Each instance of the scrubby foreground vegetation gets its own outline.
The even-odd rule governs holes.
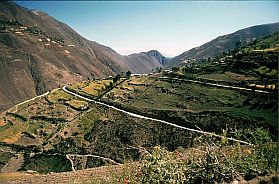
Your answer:
[[[155,147],[151,154],[145,157],[142,166],[142,176],[141,181],[144,183],[159,183],[163,182],[170,183],[216,183],[231,182],[235,180],[250,180],[258,176],[263,176],[269,173],[275,172],[278,168],[278,149],[276,143],[271,140],[267,132],[261,129],[252,132],[248,130],[241,132],[235,131],[233,132],[238,138],[249,137],[250,140],[256,144],[253,146],[241,145],[237,143],[229,144],[226,139],[218,140],[202,136],[197,139],[194,147],[186,150],[179,149],[174,152],[169,152],[164,149],[159,147]]]
[[[23,179],[27,182],[40,183],[43,178],[45,182],[52,183],[56,182],[61,183],[64,181],[75,183],[154,183],[235,183],[238,181],[242,183],[246,183],[246,181],[250,183],[278,183],[278,176],[276,172],[278,168],[278,148],[275,142],[272,141],[272,136],[264,129],[259,128],[254,131],[248,130],[243,131],[237,130],[224,130],[221,136],[226,136],[222,139],[204,135],[196,137],[193,142],[193,146],[189,148],[180,147],[173,151],[170,151],[161,146],[157,146],[142,150],[139,162],[132,162],[114,166],[99,167],[92,170],[85,170],[81,172],[73,172],[66,175],[66,173],[57,174],[39,175],[35,174],[31,175],[20,174],[16,175],[6,175],[0,174],[0,180],[5,181],[18,181]],[[227,136],[232,136],[237,139],[242,139],[252,144],[244,145],[237,142],[232,142],[225,138]]]
[[[253,180],[254,183],[262,183],[260,176],[273,175],[278,168],[278,148],[275,142],[272,141],[269,133],[262,129],[258,129],[254,131],[247,130],[243,131],[233,130],[235,131],[224,131],[222,135],[227,136],[230,134],[240,139],[245,137],[252,145],[241,145],[238,143],[229,142],[225,139],[217,139],[213,137],[204,136],[196,137],[193,148],[185,149],[181,147],[172,152],[168,151],[164,148],[156,145],[150,152],[146,151],[137,167],[133,166],[127,167],[119,176],[112,175],[107,181],[94,180],[94,183],[103,182],[112,183],[116,183],[120,181],[126,183],[229,183],[239,181],[243,182]],[[278,176],[266,178],[271,183],[278,183]]]

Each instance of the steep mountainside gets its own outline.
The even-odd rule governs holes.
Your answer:
[[[175,66],[182,65],[185,63],[206,58],[212,58],[221,54],[224,52],[227,52],[241,46],[241,45],[245,45],[250,42],[258,38],[265,37],[270,35],[276,32],[278,32],[278,28],[279,24],[278,23],[275,23],[271,24],[267,24],[259,25],[243,29],[227,35],[220,36],[214,39],[213,40],[202,45],[185,52],[178,56],[172,59],[168,66],[171,67]]]
[[[137,54],[132,54],[128,56],[127,57],[128,60],[131,66],[131,69],[140,73],[148,73],[152,71],[152,69],[156,69],[154,68],[165,66],[169,61],[170,60],[161,55],[158,51],[154,50],[152,50],[148,52],[144,52]],[[150,70],[147,70],[148,69]]]
[[[6,2],[0,1],[0,75],[1,79],[0,84],[0,111],[8,108],[15,104],[57,87],[62,84],[75,82],[91,78],[108,76],[130,70],[134,73],[145,73],[151,71],[149,67],[161,65],[162,61],[162,55],[157,59],[153,56],[152,59],[141,61],[136,55],[132,57],[122,56],[110,48],[84,38],[77,33],[67,25],[58,21],[42,12],[33,10],[31,11],[12,2]]]

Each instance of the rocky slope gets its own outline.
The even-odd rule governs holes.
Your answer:
[[[81,36],[67,25],[51,17],[45,13],[40,11],[26,9],[12,2],[0,1],[0,8],[0,75],[1,79],[0,84],[0,112],[10,107],[15,104],[40,94],[57,87],[62,84],[75,82],[83,80],[108,76],[130,70],[134,73],[146,73],[151,71],[153,66],[155,67],[165,63],[163,56],[154,51],[155,55],[144,57],[145,54],[126,56],[122,56],[110,48],[93,41],[89,41]]]
[[[148,73],[152,71],[152,69],[156,69],[154,68],[165,66],[170,60],[161,55],[158,51],[154,50],[152,50],[148,52],[142,52],[138,54],[132,54],[128,56],[127,57],[128,60],[131,66],[131,69],[140,73]]]
[[[240,30],[233,33],[217,37],[211,41],[204,44],[198,47],[189,50],[172,59],[168,66],[170,68],[174,66],[178,66],[181,65],[198,60],[200,60],[206,58],[213,58],[217,56],[223,54],[221,53],[231,51],[233,50],[237,47],[239,47],[248,43],[258,38],[262,38],[278,32],[279,25],[278,23],[275,23],[271,24],[266,24],[254,26],[243,29]]]

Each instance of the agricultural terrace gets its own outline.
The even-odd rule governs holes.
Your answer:
[[[89,82],[90,81],[85,81],[70,85],[68,88],[73,91],[78,92],[79,94],[87,96],[87,97],[96,98],[100,97],[105,94],[105,93],[121,83],[126,79],[124,78],[116,77],[112,79],[96,80]]]
[[[260,122],[266,124],[271,124],[276,126],[278,117],[277,116],[277,111],[278,107],[276,102],[276,98],[266,95],[261,95],[234,90],[209,86],[187,82],[171,80],[167,81],[156,78],[148,77],[132,77],[110,91],[101,99],[119,105],[124,108],[139,112],[146,113],[157,111],[174,113],[176,117],[180,117],[185,120],[185,114],[190,113],[198,114],[205,113],[220,113],[224,116],[231,116],[237,118],[242,117],[254,122]]]
[[[7,112],[4,117],[0,118],[0,130],[1,134],[0,139],[1,142],[18,144],[23,146],[34,145],[38,145],[43,144],[46,140],[50,138],[66,124],[66,122],[72,121],[74,119],[80,114],[80,112],[89,108],[89,103],[81,100],[76,99],[72,96],[64,92],[60,89],[55,89],[45,97],[41,97],[36,99],[19,105],[13,108],[11,112]]]
[[[199,75],[199,78],[212,80],[219,81],[224,81],[234,83],[238,82],[238,83],[243,81],[256,80],[256,78],[255,77],[247,76],[241,74],[230,72],[227,72],[223,73],[213,73],[209,74]]]
[[[0,145],[4,152],[0,154],[0,167],[10,164],[9,160],[17,158],[13,153],[18,153],[23,156],[23,152],[12,152],[11,149],[19,147],[30,154],[24,154],[23,162],[13,166],[25,170],[34,170],[42,173],[67,171],[71,170],[71,164],[65,155],[80,155],[72,157],[73,167],[78,170],[111,164],[99,158],[89,157],[85,155],[96,155],[111,159],[118,163],[122,163],[139,160],[140,156],[138,148],[150,148],[159,145],[171,151],[175,150],[179,147],[188,148],[195,145],[195,140],[200,141],[200,134],[183,130],[163,123],[133,117],[105,106],[87,102],[66,93],[60,89],[56,89],[47,95],[20,105],[11,112],[0,118],[0,141],[8,145]],[[140,77],[135,77],[119,82],[113,88],[106,91],[100,100],[124,109],[148,116],[166,120],[190,128],[200,128],[206,131],[226,133],[231,132],[229,136],[239,136],[236,138],[247,140],[242,134],[235,134],[235,127],[241,130],[253,131],[255,124],[265,125],[274,129],[272,123],[277,122],[276,106],[274,106],[273,98],[262,95],[258,96],[252,93],[238,91],[173,80],[161,80],[157,78],[144,76]],[[87,86],[95,87],[88,82]],[[104,81],[100,84],[107,85]],[[254,137],[249,134],[248,138]]]

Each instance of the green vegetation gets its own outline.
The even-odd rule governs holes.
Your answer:
[[[71,100],[67,102],[68,105],[75,109],[82,110],[83,110],[87,109],[89,104],[87,104],[89,103],[81,100]]]
[[[270,135],[265,129],[256,129],[254,132],[248,129],[244,131],[238,130],[231,131],[225,130],[222,135],[227,136],[232,135],[236,138],[241,138],[253,142],[254,146],[241,145],[235,142],[229,142],[225,139],[222,139],[204,136],[197,137],[194,142],[194,147],[186,149],[181,147],[171,152],[160,146],[156,146],[149,151],[147,149],[138,163],[127,164],[118,167],[118,171],[114,168],[107,174],[105,178],[94,178],[91,183],[179,183],[230,183],[234,181],[247,181],[258,178],[259,184],[263,181],[259,178],[265,175],[272,174],[276,171],[278,160],[278,149],[275,142],[272,142]]]
[[[7,112],[6,114],[7,116],[11,116],[15,118],[20,120],[21,121],[26,121],[28,120],[24,117],[20,115],[15,113]]]
[[[58,90],[54,90],[46,97],[49,102],[52,103],[56,103],[60,101],[68,101],[74,98],[73,97],[73,96],[67,93],[66,93],[61,89],[56,89]]]
[[[1,126],[0,129],[1,134],[0,139],[1,142],[9,143],[13,143],[20,139],[21,135],[21,133],[25,131],[28,126],[28,123],[24,122],[26,121],[23,121],[21,116],[13,113],[6,113],[5,120],[5,125]]]
[[[148,120],[136,118],[110,108],[100,105],[86,102],[58,89],[52,92],[46,97],[37,99],[14,109],[12,113],[8,113],[0,120],[0,141],[18,150],[24,150],[25,154],[22,170],[35,170],[41,173],[66,171],[70,170],[69,161],[65,158],[65,154],[92,155],[99,155],[119,163],[126,163],[140,160],[141,171],[128,174],[129,168],[112,181],[151,182],[155,179],[160,179],[161,175],[155,167],[162,167],[159,171],[165,170],[169,174],[161,173],[168,178],[161,179],[173,181],[173,177],[179,177],[187,178],[191,181],[211,181],[210,175],[217,170],[224,174],[214,173],[214,181],[229,181],[242,174],[241,177],[254,177],[260,173],[253,174],[241,165],[241,161],[252,167],[256,165],[268,172],[273,170],[264,167],[265,160],[260,159],[258,148],[234,144],[228,141],[222,145],[220,141],[203,136],[199,134],[173,127],[169,125]],[[118,83],[112,83],[114,79],[89,81],[72,85],[71,90],[87,95],[126,110],[147,116],[161,119],[190,128],[219,133],[226,128],[230,130],[237,128],[239,133],[228,132],[227,136],[259,144],[256,140],[252,142],[251,138],[264,135],[256,128],[265,126],[273,135],[277,135],[277,112],[278,108],[277,99],[274,94],[259,94],[209,86],[176,80],[150,76],[132,77],[125,79],[118,79]],[[110,164],[102,160],[98,159],[79,158],[74,160],[74,168],[80,169]],[[195,169],[200,170],[213,165],[217,167],[202,175],[195,175]],[[152,149],[156,144],[162,147],[151,152],[151,157],[146,157],[142,160],[142,153]],[[200,150],[199,160],[189,157],[191,150]],[[208,164],[211,158],[215,158],[215,154],[218,159],[220,165]],[[185,155],[185,159],[180,160],[174,156],[178,147],[180,155]],[[103,88],[104,91],[98,96],[93,96],[93,91]],[[273,154],[273,143],[264,148]],[[223,159],[221,151],[228,153],[226,163]],[[183,175],[172,176],[171,172],[176,170]],[[249,129],[250,132],[259,132],[251,134],[240,131]],[[232,73],[228,73],[232,77],[239,76]],[[235,165],[225,165],[233,161]],[[252,152],[256,157],[246,153]],[[90,90],[91,94],[85,93]],[[211,145],[206,149],[207,144]],[[245,158],[241,156],[245,153]],[[170,164],[165,166],[163,163]],[[43,150],[43,154],[39,154]],[[161,156],[156,151],[160,152]]]
[[[248,180],[275,172],[278,168],[278,148],[274,140],[278,140],[278,94],[276,88],[272,89],[266,86],[278,86],[278,35],[273,35],[266,38],[259,39],[248,45],[241,47],[241,42],[236,43],[238,48],[215,58],[207,58],[196,62],[194,58],[182,62],[187,66],[181,67],[175,67],[170,71],[162,72],[162,67],[158,67],[154,70],[168,77],[163,78],[156,74],[152,76],[132,76],[130,71],[102,80],[89,80],[96,77],[92,72],[86,81],[70,85],[66,89],[92,99],[107,103],[123,110],[118,110],[99,103],[88,102],[65,92],[61,89],[54,90],[46,96],[16,106],[0,118],[0,169],[15,160],[21,162],[24,154],[24,159],[20,171],[32,170],[42,173],[71,171],[73,166],[76,170],[120,163],[122,172],[116,172],[112,174],[111,181],[106,181],[106,176],[101,178],[107,183],[221,183],[244,179]],[[12,39],[16,35],[23,38],[30,38],[30,43],[40,42],[41,48],[55,44],[59,51],[66,53],[70,60],[75,58],[76,49],[73,43],[66,46],[73,48],[69,51],[61,48],[65,43],[64,39],[47,34],[34,26],[26,27],[17,21],[4,19],[0,16],[0,27],[1,33],[10,35]],[[12,61],[16,59],[8,56],[15,54],[21,59],[28,58],[32,75],[39,79],[35,81],[37,91],[42,91],[49,86],[40,85],[44,77],[40,76],[40,67],[36,66],[36,61],[41,59],[17,50],[13,54],[6,49],[4,54]],[[183,79],[191,79],[222,84],[254,88],[250,91],[224,88],[175,79],[177,77]],[[114,73],[120,71],[107,61],[109,56],[101,59]],[[124,110],[141,115],[158,119],[143,118],[123,112]],[[56,75],[60,81],[64,81],[62,73],[52,72],[51,76]],[[9,40],[5,38],[4,45],[14,45],[15,39]],[[84,74],[67,72],[76,76],[68,82],[76,80]],[[228,137],[252,143],[247,145],[238,141],[231,141]],[[177,125],[182,126],[186,129],[179,128],[160,120],[164,120]],[[257,93],[257,88],[271,92],[262,94]],[[201,133],[203,131],[212,132],[211,136]],[[46,49],[44,55],[49,54],[51,50]],[[68,65],[71,69],[78,71],[76,67]],[[82,58],[87,58],[86,54],[81,54]],[[198,129],[202,131],[191,131],[190,129]],[[214,133],[225,137],[214,136]],[[163,58],[162,62],[168,62]],[[127,166],[131,162],[132,167]]]
[[[198,76],[199,78],[211,80],[216,81],[224,81],[234,83],[238,83],[243,81],[256,80],[256,78],[255,77],[247,76],[240,74],[230,72],[226,72],[224,73],[215,73],[200,75]]]
[[[275,143],[271,141],[269,133],[262,129],[258,129],[255,131],[251,131],[247,130],[246,132],[236,131],[232,132],[240,138],[240,136],[251,136],[256,146],[245,146],[235,143],[231,144],[223,140],[219,140],[208,137],[200,137],[196,139],[195,146],[189,149],[180,148],[172,152],[170,152],[159,146],[155,146],[151,153],[147,153],[140,162],[137,170],[133,169],[135,166],[118,173],[118,175],[113,174],[111,179],[108,183],[116,180],[120,181],[124,181],[128,183],[214,183],[231,182],[234,180],[250,180],[254,178],[275,172],[277,167],[278,159],[277,155],[278,151]]]
[[[274,78],[278,78],[278,71],[276,69],[272,69],[266,66],[261,66],[258,68],[254,70],[259,73],[261,76],[265,77]]]
[[[279,49],[278,38],[278,33],[276,33],[274,34],[264,38],[255,40],[250,44],[247,45],[243,47],[243,51],[246,52],[264,52],[275,51]]]
[[[41,173],[58,172],[72,171],[71,170],[71,165],[69,161],[67,160],[65,156],[59,155],[52,155],[41,154],[33,156],[33,157],[26,161],[20,170],[24,171],[28,170],[32,170],[37,171]]]
[[[0,170],[5,166],[5,162],[6,164],[14,155],[12,153],[8,152],[0,152]]]
[[[7,129],[13,125],[14,124],[10,121],[9,121],[6,123],[4,124],[6,125],[0,126],[0,132],[6,129]]]
[[[249,88],[271,91],[275,92],[278,85],[278,53],[279,49],[278,40],[278,33],[277,33],[267,37],[255,40],[251,43],[240,47],[241,44],[234,50],[217,57],[204,59],[178,68],[173,68],[174,73],[164,74],[170,77],[177,77],[198,80],[202,81],[222,84],[227,85],[234,85]],[[273,87],[267,87],[269,86],[275,86]]]
[[[121,76],[119,74],[114,77],[115,78],[110,79],[100,80],[96,80],[89,82],[82,82],[69,86],[67,89],[73,92],[75,92],[88,98],[93,99],[98,99],[100,98],[116,86],[120,84],[127,79],[125,78],[121,78]]]
[[[127,70],[125,77],[126,75],[127,80],[128,79],[130,78],[132,73],[131,73],[130,69],[128,72]]]
[[[272,142],[269,133],[262,129],[258,129],[255,131],[248,131],[242,132],[234,131],[233,133],[239,137],[237,138],[251,136],[256,146],[243,146],[236,143],[234,144],[230,144],[225,140],[219,141],[206,137],[199,137],[194,147],[194,148],[187,150],[179,149],[174,152],[169,152],[163,148],[155,147],[151,154],[147,155],[142,165],[142,174],[141,178],[142,183],[185,183],[214,183],[231,182],[234,180],[250,180],[258,176],[265,175],[276,171],[278,161],[277,159],[278,149],[275,142]]]
[[[221,116],[230,118],[232,122],[234,118],[243,117],[254,122],[264,123],[275,126],[277,121],[277,100],[275,96],[251,94],[229,89],[213,87],[188,82],[184,82],[172,80],[159,80],[154,78],[144,77],[139,78],[133,77],[131,79],[126,81],[116,88],[110,91],[103,99],[109,102],[121,105],[121,107],[131,110],[137,110],[143,113],[148,113],[156,111],[164,111],[173,112],[175,117],[180,117],[183,119],[189,118],[186,113],[194,113],[196,116],[199,113],[221,112]],[[252,99],[258,99],[258,98],[263,100],[252,102]],[[263,103],[268,103],[269,105],[260,107]],[[172,121],[171,117],[166,118]]]

